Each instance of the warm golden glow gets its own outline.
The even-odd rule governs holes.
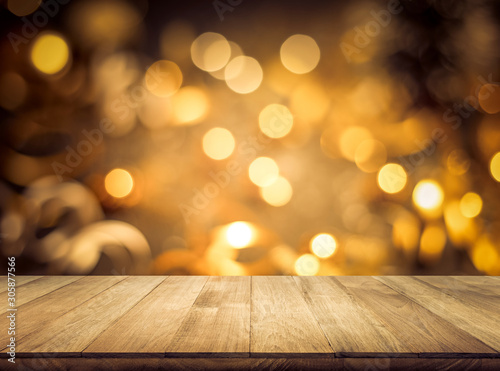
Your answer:
[[[134,186],[134,182],[131,174],[127,171],[123,169],[118,168],[114,169],[107,174],[105,178],[105,188],[108,193],[112,196],[116,198],[122,198],[128,196],[132,191]]]
[[[163,60],[153,63],[147,70],[145,77],[145,82],[146,86],[150,92],[159,97],[168,97],[175,93],[181,86],[183,79],[182,73],[179,67],[174,62]]]
[[[415,187],[413,193],[413,201],[418,208],[425,210],[435,210],[440,208],[442,204],[444,198],[444,194],[442,189],[440,185],[436,182],[432,180],[421,180]]]
[[[67,64],[69,60],[69,46],[63,38],[55,34],[42,34],[34,42],[31,52],[31,59],[34,66],[41,72],[47,74],[55,74],[61,71]]]
[[[424,229],[421,237],[419,255],[419,259],[424,262],[433,262],[439,259],[445,246],[447,238],[445,232],[443,228],[438,226],[429,226]]]
[[[486,84],[481,87],[478,95],[480,107],[486,112],[490,114],[494,114],[500,112],[500,86],[496,84]]]
[[[356,164],[359,169],[367,173],[372,173],[378,171],[385,163],[387,159],[387,152],[385,147],[380,141],[373,139],[367,139],[359,144],[356,149],[354,158]]]
[[[288,203],[292,196],[293,192],[292,187],[288,181],[288,180],[281,176],[279,176],[273,183],[265,187],[260,188],[260,193],[263,199],[268,203],[273,206],[277,207],[282,206]]]
[[[204,118],[208,110],[209,103],[208,102],[208,98],[202,89],[192,86],[188,86],[180,89],[176,94],[172,96],[172,104],[173,114],[178,124],[193,124],[197,123]]]
[[[462,215],[468,218],[473,218],[477,216],[481,211],[483,203],[481,197],[477,194],[473,192],[469,192],[464,195],[460,201],[460,211]]]
[[[492,158],[490,164],[490,171],[494,179],[498,182],[500,182],[500,152],[497,152]]]
[[[230,60],[235,58],[239,56],[243,56],[244,54],[241,48],[237,43],[230,41],[229,40],[229,44],[231,49],[231,53]],[[210,75],[219,80],[225,80],[225,68],[218,69],[220,70],[210,72]]]
[[[263,187],[268,186],[275,182],[279,175],[279,168],[276,162],[272,159],[268,157],[259,157],[252,162],[249,167],[249,177],[251,181],[259,187]]]
[[[191,57],[194,64],[202,70],[208,72],[220,70],[227,64],[231,55],[231,48],[226,38],[221,34],[210,32],[206,32],[195,39],[191,46]]]
[[[398,164],[390,163],[383,166],[378,173],[378,184],[381,190],[387,193],[392,194],[400,192],[405,186],[407,182],[407,176],[406,172],[402,166]]]
[[[477,269],[486,273],[493,275],[498,275],[500,272],[500,256],[496,248],[486,236],[482,236],[479,240],[475,245],[472,251],[472,260]]]
[[[320,264],[318,260],[314,255],[310,254],[303,254],[296,260],[295,265],[295,271],[298,275],[303,276],[310,276],[315,275],[319,272]]]
[[[314,39],[309,36],[297,34],[290,37],[282,44],[280,51],[281,60],[284,66],[290,71],[297,74],[304,74],[313,70],[318,64],[320,57],[320,50]]]
[[[363,127],[355,126],[349,127],[343,131],[339,139],[340,150],[343,156],[347,159],[351,161],[355,161],[355,155],[359,145],[367,140],[372,139],[372,136],[369,130]]]
[[[239,221],[240,222],[235,222],[229,225],[226,232],[226,238],[228,242],[232,247],[237,248],[242,248],[247,246],[250,242],[252,238],[252,230],[248,223]]]
[[[261,111],[259,115],[259,126],[261,131],[266,135],[271,138],[280,138],[285,136],[291,131],[293,124],[293,116],[287,107],[279,104],[270,104]]]
[[[447,159],[447,166],[449,171],[454,175],[461,175],[465,174],[468,170],[470,166],[470,160],[467,154],[462,150],[453,150],[449,155]]]
[[[213,128],[206,133],[203,138],[203,149],[206,155],[213,159],[217,160],[221,160],[229,157],[232,153],[235,147],[235,140],[231,132],[224,128]]]
[[[337,243],[334,237],[330,234],[324,233],[320,233],[322,234],[318,234],[311,239],[310,246],[311,250],[317,257],[322,258],[328,258],[332,256],[335,252],[337,248]]]
[[[37,10],[43,0],[7,0],[7,8],[14,14],[20,17],[22,17],[30,14]]]
[[[225,71],[225,77],[226,83],[230,89],[239,94],[247,94],[256,90],[261,84],[263,77],[263,71],[258,61],[253,58],[245,56],[238,56],[230,61],[227,65]]]

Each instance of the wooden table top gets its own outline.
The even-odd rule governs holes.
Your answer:
[[[288,276],[220,277],[191,276],[16,276],[16,359],[43,358],[45,363],[61,364],[61,356],[69,363],[73,357],[82,357],[93,363],[98,359],[115,359],[117,365],[121,358],[147,359],[155,364],[162,358],[179,365],[183,360],[225,358],[219,366],[247,358],[246,366],[255,360],[282,369],[273,363],[273,359],[289,364],[295,359],[308,365],[328,365],[326,369],[345,368],[347,363],[356,364],[356,360],[377,358],[426,364],[445,359],[468,364],[500,366],[500,278],[477,276],[292,277]],[[5,358],[10,337],[5,330],[0,330],[1,356]],[[0,318],[0,329],[8,329],[7,308],[4,304],[4,312]],[[7,304],[7,279],[2,276],[1,292]]]

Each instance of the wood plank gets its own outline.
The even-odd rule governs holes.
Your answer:
[[[420,276],[415,278],[436,288],[440,291],[457,299],[467,305],[481,308],[481,310],[488,310],[492,312],[492,315],[500,315],[500,290],[495,287],[495,289],[488,289],[488,285],[479,285],[480,287],[475,286],[468,283],[466,281],[458,280],[452,277],[434,276]]]
[[[15,278],[15,282],[16,288],[20,286],[35,280],[42,278],[44,276],[25,276],[17,275],[13,278]],[[8,280],[7,276],[4,276],[0,277],[0,294],[1,294],[5,293],[8,289],[8,288],[7,284]]]
[[[424,307],[430,311],[485,343],[497,351],[500,351],[500,321],[498,321],[499,316],[492,316],[490,311],[482,310],[478,308],[466,305],[461,301],[434,288],[412,277],[396,276],[379,276],[374,278],[390,287]]]
[[[37,331],[49,322],[59,317],[113,285],[126,278],[125,277],[113,276],[106,277],[94,276],[88,276],[62,287],[19,307],[16,316],[16,339],[18,340],[33,332]],[[6,331],[0,334],[0,344],[5,345],[10,337]],[[6,316],[0,317],[0,328],[8,328],[8,320]]]
[[[166,345],[170,343],[209,277],[197,276],[182,277],[176,276],[170,276],[134,307],[97,338],[83,353],[83,357],[125,357],[133,355],[142,356],[164,356]]]
[[[334,351],[329,344],[326,337],[299,290],[292,277],[262,276],[254,276],[252,281],[251,339],[250,350],[252,357],[273,357],[328,356],[333,356]]]
[[[22,305],[32,301],[57,289],[83,278],[83,276],[46,276],[25,283],[16,288],[16,307],[20,307]],[[2,314],[6,313],[6,309]]]
[[[194,303],[171,342],[166,347],[166,357],[180,356],[187,357],[248,357],[250,347],[249,343],[250,333],[250,293],[251,277],[210,277],[204,287],[199,296]]]
[[[451,278],[462,283],[464,287],[468,288],[484,295],[489,295],[495,297],[500,297],[500,282],[493,277],[489,276],[453,276],[449,278]]]
[[[351,293],[355,296],[358,302],[362,303],[370,310],[407,345],[415,349],[416,353],[430,357],[460,357],[497,354],[495,350],[487,346],[466,332],[458,328],[411,300],[371,277],[337,277],[332,279],[338,280]]]
[[[469,371],[482,370],[482,366],[481,359],[448,359],[400,358],[372,359],[368,358],[364,359],[358,359],[353,358],[349,359],[345,359],[344,364],[345,370],[360,371],[376,370],[403,371],[414,371],[431,370],[435,371],[454,370],[465,370]]]
[[[16,359],[16,364],[11,364],[6,361],[3,370],[40,370],[63,371],[84,371],[88,370],[125,371],[163,370],[190,371],[197,370],[212,371],[265,370],[294,371],[313,370],[311,371],[322,370],[338,371],[343,370],[344,359],[326,358],[275,358],[271,359],[259,358],[27,358],[23,359]]]
[[[136,276],[129,277],[97,295],[60,317],[48,323],[37,332],[26,336],[17,343],[17,356],[23,356],[43,353],[45,356],[64,357],[81,356],[81,352],[101,333],[120,317],[141,300],[155,287],[163,281],[166,277],[152,276]]]
[[[345,287],[331,277],[294,277],[311,310],[317,319],[335,352],[336,357],[402,356],[417,357],[415,349],[401,341],[399,335],[392,332],[369,310],[359,304],[353,295],[347,291]]]

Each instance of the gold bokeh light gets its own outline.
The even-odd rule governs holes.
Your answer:
[[[286,205],[290,200],[293,194],[293,190],[291,185],[285,177],[279,176],[274,182],[267,186],[260,188],[260,193],[263,199],[269,204],[273,206],[278,207]]]
[[[173,61],[161,60],[152,64],[148,69],[145,76],[145,83],[148,90],[155,95],[159,97],[168,97],[174,94],[180,87],[182,85],[183,77],[181,70]]]
[[[209,130],[204,136],[202,142],[204,151],[207,156],[215,160],[221,160],[225,159],[231,155],[235,147],[235,140],[231,132],[224,128],[217,127]]]
[[[239,221],[230,224],[227,229],[226,234],[226,238],[228,242],[232,247],[237,248],[242,248],[247,246],[251,242],[253,234],[251,226],[245,222]]]
[[[244,56],[238,56],[230,61],[225,68],[225,81],[229,88],[235,92],[241,94],[247,94],[256,90],[261,84],[263,77],[263,71],[258,61],[252,57]]]
[[[127,196],[132,192],[134,185],[134,181],[132,175],[126,170],[119,168],[117,168],[112,170],[106,175],[105,180],[105,188],[108,193],[113,197],[118,198],[123,198]]]
[[[259,115],[259,126],[261,131],[266,135],[271,138],[281,138],[287,135],[291,130],[293,126],[293,116],[290,111],[287,107],[280,104],[270,104],[261,111]]]
[[[181,125],[189,125],[197,123],[204,118],[208,110],[209,105],[208,98],[204,91],[197,87],[191,86],[187,86],[180,89],[172,97],[172,106],[174,118],[175,118],[177,123]]]
[[[290,71],[297,74],[304,74],[310,72],[318,65],[320,58],[320,50],[317,44],[313,38],[306,35],[297,34],[289,37],[281,46],[280,53],[281,60],[284,66]]]
[[[444,195],[443,191],[441,187],[436,181],[432,180],[421,180],[415,187],[413,193],[413,201],[418,208],[429,211],[439,209],[443,203]]]
[[[406,172],[402,166],[394,163],[390,163],[385,165],[379,170],[377,180],[378,178],[378,184],[382,191],[391,194],[397,193],[401,191],[405,186],[407,182],[407,176]]]
[[[318,272],[320,267],[320,263],[318,259],[314,255],[310,254],[303,254],[296,260],[295,265],[295,271],[298,275],[303,276],[309,276],[316,275]]]
[[[59,35],[51,33],[46,33],[39,36],[34,42],[31,52],[31,59],[34,66],[41,72],[45,74],[52,75],[61,71],[68,63],[70,54],[69,53],[69,48],[67,42]]]
[[[256,185],[260,187],[268,186],[275,182],[279,175],[279,168],[276,162],[272,159],[268,157],[259,157],[252,162],[249,167],[249,177],[252,182]]]
[[[461,198],[459,207],[462,215],[468,218],[473,218],[477,216],[481,211],[483,203],[481,197],[477,194],[473,192],[468,192]]]
[[[497,152],[492,158],[490,162],[490,170],[491,174],[493,177],[497,182],[500,182],[500,152]]]
[[[318,257],[323,259],[331,257],[336,251],[337,247],[337,243],[333,235],[326,233],[321,233],[316,235],[311,239],[310,246],[311,251]]]
[[[199,68],[204,71],[210,72],[222,69],[228,62],[231,55],[231,48],[229,43],[223,35],[212,32],[206,32],[197,37],[193,42],[191,46],[191,57],[194,64]]]

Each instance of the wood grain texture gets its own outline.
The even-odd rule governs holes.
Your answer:
[[[352,293],[360,303],[362,303],[390,329],[399,336],[400,340],[415,350],[416,354],[424,354],[428,357],[457,357],[474,356],[479,354],[484,355],[497,354],[495,350],[487,346],[466,332],[456,327],[427,309],[371,277],[337,277],[336,279]]]
[[[489,346],[498,352],[500,349],[500,321],[498,321],[499,316],[492,316],[491,312],[477,307],[464,304],[464,302],[437,289],[413,277],[406,277],[400,276],[396,277],[384,276],[374,278],[390,287],[434,313],[455,326],[463,330]]]
[[[170,343],[166,344],[166,357],[176,356],[189,357],[248,357],[250,348],[249,342],[250,336],[250,299],[251,277],[210,277],[184,319],[181,325]]]
[[[82,278],[82,276],[48,276],[37,279],[31,281],[27,279],[25,283],[16,288],[16,307],[18,307],[55,290],[78,280]],[[5,311],[1,314],[5,313]]]
[[[6,364],[2,370],[40,370],[63,371],[86,371],[90,370],[123,371],[156,371],[160,370],[179,371],[239,371],[275,370],[284,371],[302,371],[306,370],[315,371],[325,370],[338,371],[343,370],[344,359],[323,358],[206,358],[90,358],[27,358],[23,359],[16,359],[16,365]]]
[[[412,357],[416,357],[415,349],[401,341],[399,335],[392,332],[368,309],[358,303],[355,297],[350,293],[336,280],[331,277],[294,277],[311,310],[322,328],[335,352],[336,357],[392,356],[397,355]]]
[[[15,284],[16,288],[20,286],[35,280],[39,279],[44,276],[17,276],[17,275],[13,278],[15,278]],[[7,276],[3,276],[1,277],[0,278],[0,294],[2,294],[8,291],[8,280]]]
[[[197,276],[184,277],[172,276],[167,278],[133,308],[99,336],[83,353],[83,357],[126,357],[131,355],[150,356],[164,356],[166,346],[170,343],[208,279],[208,277]]]
[[[439,291],[455,298],[467,305],[474,307],[479,307],[483,310],[488,310],[494,315],[500,316],[500,292],[499,285],[486,284],[487,282],[491,283],[491,279],[486,281],[478,287],[473,285],[469,282],[451,277],[435,276],[421,276],[415,278],[432,286],[440,290]]]
[[[16,316],[16,339],[18,340],[38,330],[51,321],[70,311],[104,290],[126,278],[125,277],[111,276],[107,277],[89,276],[73,282],[68,285],[64,286],[19,307]],[[4,345],[10,337],[7,332],[0,332],[0,344]],[[8,320],[6,316],[0,317],[0,328],[7,328]]]
[[[406,358],[364,359],[358,359],[353,358],[344,360],[344,370],[361,371],[375,371],[379,370],[396,371],[446,371],[450,370],[471,371],[478,371],[482,370],[482,359],[436,359]]]
[[[28,353],[41,353],[52,356],[62,356],[66,357],[81,356],[81,352],[101,333],[120,317],[141,300],[155,287],[163,281],[166,277],[144,276],[136,276],[127,278],[90,299],[62,316],[51,321],[37,331],[21,339],[17,344],[17,354],[21,356]]]
[[[274,277],[257,276],[252,278],[251,342],[250,349],[252,356],[258,357],[309,356],[333,356],[333,350],[292,277]]]

